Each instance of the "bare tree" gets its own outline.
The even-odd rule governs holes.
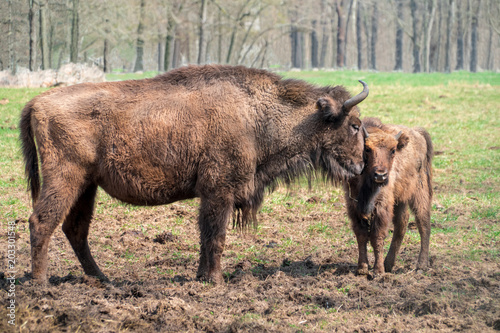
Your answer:
[[[450,58],[451,46],[451,35],[452,35],[451,31],[453,23],[454,17],[454,0],[449,0],[448,7],[448,15],[446,25],[446,34],[445,59],[445,63],[444,68],[445,72],[450,72],[451,70],[451,62]]]
[[[336,65],[340,68],[345,67],[345,47],[344,47],[346,31],[346,20],[345,7],[344,9],[345,4],[345,0],[337,0],[335,3],[335,8],[337,13],[338,21],[337,28],[338,26],[337,33],[337,58]]]
[[[136,59],[134,67],[134,72],[140,71],[144,71],[143,55],[144,57],[144,43],[143,34],[144,28],[145,6],[145,0],[140,0],[140,9],[139,22],[137,30],[136,49]]]
[[[424,12],[424,20],[423,27],[422,31],[424,39],[424,48],[423,52],[424,64],[424,71],[429,73],[430,67],[430,52],[431,34],[433,26],[435,16],[436,8],[436,0],[430,0],[426,2],[427,8]]]
[[[472,72],[476,72],[477,70],[477,54],[478,32],[478,19],[480,8],[481,0],[477,0],[477,6],[475,10],[474,9],[472,14],[471,29],[471,44],[470,67],[470,71]]]
[[[362,53],[363,55],[362,49],[363,51],[362,42],[362,2],[360,1],[357,6],[356,23],[356,31],[357,53],[357,62],[358,70],[361,70],[363,67],[363,58]]]
[[[243,25],[243,21],[246,17],[250,15],[246,10],[246,8],[252,0],[245,0],[245,1],[242,6],[238,9],[237,13],[234,17],[230,16],[230,18],[232,21],[232,25],[230,41],[226,58],[226,63],[231,63],[232,55],[234,47],[236,40],[236,35],[238,31],[238,27]]]
[[[311,38],[311,65],[313,68],[317,68],[319,63],[318,60],[318,47],[319,49],[317,34],[316,29],[317,21],[313,19],[312,23]]]
[[[70,55],[70,62],[75,63],[79,62],[78,61],[78,54],[79,32],[79,0],[72,0],[73,7],[72,10],[72,17],[71,32]]]
[[[370,64],[369,68],[373,70],[377,70],[376,53],[376,48],[378,36],[378,3],[376,0],[373,4],[372,22],[371,31],[371,42],[370,40],[371,45],[370,52],[371,50],[370,59]]]
[[[16,73],[16,60],[14,42],[15,44],[15,33],[13,17],[12,0],[8,0],[8,11],[9,15],[8,24],[8,40],[9,66],[11,70],[11,72],[14,76]]]
[[[321,0],[321,20],[322,34],[321,47],[319,63],[319,67],[323,68],[324,66],[325,68],[325,62],[327,51],[328,45],[329,35],[327,32],[327,18],[328,12],[327,14],[328,7],[326,4],[326,0]]]
[[[205,40],[205,30],[207,11],[206,0],[200,0],[201,4],[200,14],[199,19],[199,35],[198,52],[198,56],[197,63],[200,64],[203,62],[203,58],[205,55],[205,49],[206,45]]]
[[[457,54],[456,58],[457,58],[456,70],[463,70],[464,68],[464,34],[462,16],[462,0],[457,0],[457,50]]]
[[[35,40],[36,36],[35,29],[35,17],[34,0],[28,0],[29,11],[28,12],[29,37],[29,54],[28,67],[30,71],[33,71],[35,67],[36,53],[36,49]]]
[[[396,23],[396,28],[395,51],[395,64],[394,71],[401,71],[403,68],[403,25],[404,19],[403,4],[403,0],[396,0],[396,8],[397,12]]]
[[[46,0],[40,0],[39,3],[40,33],[41,49],[42,59],[42,69],[50,69],[49,46],[49,33],[47,29],[47,12],[48,8]]]
[[[413,35],[411,36],[413,47],[413,72],[416,73],[421,71],[420,58],[420,32],[418,26],[420,21],[418,17],[419,15],[416,0],[410,0],[410,5],[412,20]]]

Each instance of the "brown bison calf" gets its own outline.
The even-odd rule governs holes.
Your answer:
[[[421,238],[421,248],[417,268],[422,269],[428,267],[428,261],[430,230],[430,217],[432,194],[432,177],[431,162],[433,154],[432,142],[428,133],[422,128],[409,128],[402,126],[382,124],[378,118],[368,118],[363,121],[363,130],[365,134],[365,168],[362,174],[351,178],[344,186],[348,215],[351,220],[352,228],[357,238],[359,254],[357,273],[367,275],[368,270],[367,244],[369,240],[373,246],[375,259],[374,274],[379,274],[391,271],[406,231],[409,217],[408,206],[415,215],[415,219]],[[383,243],[388,233],[389,224],[392,219],[394,226],[394,232],[389,252],[383,264]]]
[[[134,205],[159,205],[199,196],[200,261],[197,275],[201,280],[222,281],[221,258],[225,243],[227,224],[235,208],[251,218],[262,203],[265,188],[279,179],[288,179],[312,169],[322,170],[330,178],[338,180],[353,174],[359,174],[363,168],[363,138],[357,105],[368,96],[368,87],[363,82],[363,92],[353,97],[342,87],[317,87],[298,80],[285,79],[267,71],[242,67],[209,65],[183,67],[151,79],[78,85],[50,90],[28,102],[22,113],[20,128],[26,172],[34,203],[34,211],[29,219],[31,243],[32,275],[35,280],[46,280],[49,238],[60,223],[86,274],[106,278],[92,258],[87,239],[98,186],[117,199]],[[39,174],[39,157],[41,162],[42,186]]]

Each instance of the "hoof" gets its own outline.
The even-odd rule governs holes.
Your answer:
[[[389,266],[388,265],[384,266],[384,269],[386,273],[391,273],[393,268],[393,266]]]
[[[369,274],[369,272],[368,268],[364,267],[365,268],[358,268],[356,272],[357,275],[366,276],[370,275]]]
[[[223,283],[224,281],[222,275],[223,274],[219,272],[219,273],[206,274],[198,275],[197,278],[198,279],[203,282],[213,283],[214,284],[219,285]]]

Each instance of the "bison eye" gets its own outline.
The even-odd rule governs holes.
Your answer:
[[[354,124],[352,125],[351,125],[355,132],[356,134],[359,130],[359,126],[355,124]]]
[[[394,149],[391,150],[391,155],[394,155],[396,150]]]

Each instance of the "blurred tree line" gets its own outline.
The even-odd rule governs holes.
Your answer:
[[[152,70],[163,71],[190,63],[211,63],[242,64],[247,66],[286,69],[295,68],[350,68],[392,71],[419,72],[465,70],[498,70],[500,66],[500,1],[496,0],[258,0],[130,0],[126,1],[82,0],[1,0],[0,5],[0,70],[16,71],[23,67],[31,70],[57,68],[68,62],[96,64],[106,71],[137,71]]]

